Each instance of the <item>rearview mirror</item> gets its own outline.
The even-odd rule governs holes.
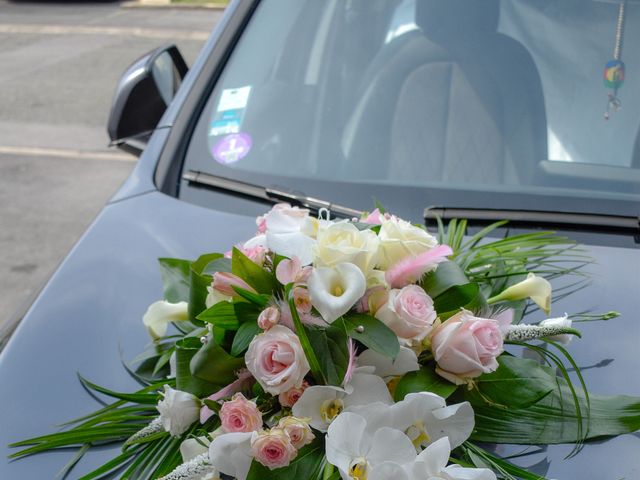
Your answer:
[[[134,62],[124,73],[117,87],[108,122],[108,133],[111,140],[111,145],[116,145],[123,150],[138,156],[142,153],[151,135],[178,89],[188,69],[183,58],[175,44],[155,49]]]

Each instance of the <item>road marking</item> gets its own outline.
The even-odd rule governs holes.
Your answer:
[[[74,25],[18,24],[0,24],[0,33],[17,34],[33,34],[66,35],[71,34],[94,35],[129,36],[160,39],[187,40],[192,40],[205,41],[209,36],[209,32],[201,31],[190,31],[174,29],[159,29],[131,27],[90,26]]]
[[[96,160],[103,160],[129,162],[133,162],[137,161],[137,157],[125,153],[115,152],[107,152],[67,149],[40,147],[1,146],[0,147],[0,154],[28,156],[33,157],[43,156],[44,157],[52,157],[73,159]]]

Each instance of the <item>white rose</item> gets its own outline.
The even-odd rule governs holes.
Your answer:
[[[183,433],[195,422],[199,419],[201,406],[200,400],[192,394],[174,389],[165,384],[163,398],[156,407],[160,414],[160,419],[165,430],[173,436],[179,436]]]
[[[385,270],[402,260],[408,257],[414,257],[437,246],[437,239],[424,230],[413,225],[408,222],[394,217],[390,217],[392,218],[383,220],[378,237],[380,241],[380,256],[378,264],[381,269]]]
[[[360,230],[351,223],[343,222],[338,222],[319,229],[317,237],[317,243],[315,249],[315,266],[330,267],[342,263],[351,263],[357,265],[366,277],[377,263],[379,242],[378,236],[372,230]]]

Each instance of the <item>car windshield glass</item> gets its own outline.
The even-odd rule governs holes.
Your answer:
[[[640,43],[640,2],[599,0],[447,0],[305,0],[262,0],[208,98],[189,145],[184,168],[235,178],[260,178],[297,189],[301,178],[331,184],[338,182],[382,187],[434,189],[483,193],[458,202],[458,206],[509,208],[495,203],[494,193],[554,197],[553,202],[535,204],[531,208],[563,210],[563,201],[572,201],[572,210],[595,211],[599,200],[622,202],[637,215],[640,195],[640,60],[635,50]]]

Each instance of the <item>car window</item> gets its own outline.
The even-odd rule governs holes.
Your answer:
[[[299,178],[319,181],[487,192],[484,207],[492,207],[491,192],[529,193],[584,200],[583,211],[593,211],[594,199],[615,199],[637,206],[640,198],[640,64],[631,49],[640,42],[640,3],[628,1],[622,15],[619,2],[591,0],[502,0],[453,0],[449,2],[404,0],[262,0],[207,101],[189,144],[184,168],[237,178],[259,174],[295,189]]]

